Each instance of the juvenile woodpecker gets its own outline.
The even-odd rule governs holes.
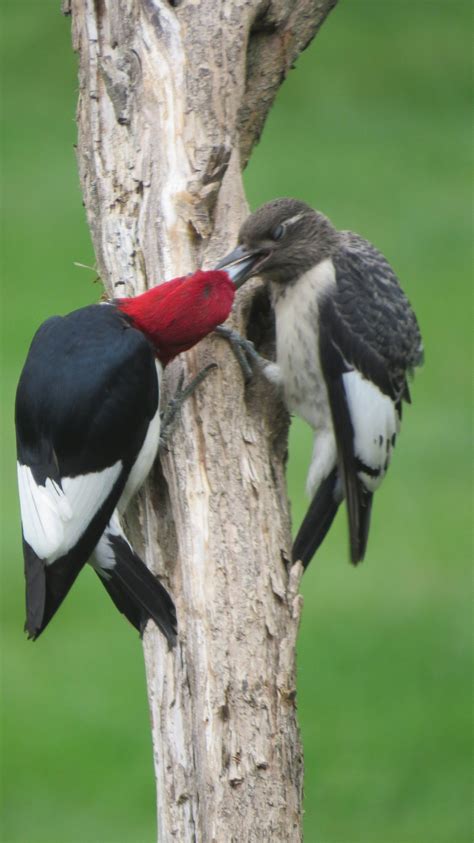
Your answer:
[[[298,200],[277,198],[261,207],[245,221],[240,231],[237,248],[218,264],[218,268],[227,270],[238,287],[256,273],[268,283],[275,316],[276,336],[276,363],[262,363],[265,376],[281,386],[287,409],[305,419],[316,433],[307,484],[312,501],[293,545],[293,558],[307,566],[329,529],[341,502],[345,498],[349,525],[350,559],[355,564],[362,560],[366,551],[373,494],[380,485],[388,469],[402,414],[402,401],[410,402],[408,375],[423,362],[423,348],[417,320],[391,266],[369,241],[350,231],[337,231],[327,217]]]
[[[151,617],[172,645],[176,632],[176,614],[171,597],[129,545],[121,525],[121,515],[151,469],[157,453],[160,434],[159,396],[162,368],[178,354],[194,345],[229,316],[236,290],[226,271],[197,272],[190,276],[171,280],[135,297],[87,306],[62,317],[54,316],[41,325],[33,340],[17,388],[15,416],[17,439],[18,475],[26,585],[26,630],[30,638],[36,639],[55,614],[85,563],[90,561],[116,606],[141,633]]]

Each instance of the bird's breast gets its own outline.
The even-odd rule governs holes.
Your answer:
[[[302,417],[316,430],[321,430],[332,426],[326,387],[320,364],[319,343],[319,304],[322,294],[326,293],[329,286],[335,283],[333,261],[326,260],[300,277],[293,285],[278,290],[274,298],[276,325],[276,359],[282,378],[285,401],[289,411]]]
[[[159,401],[154,415],[149,424],[144,441],[130,472],[128,479],[118,505],[119,512],[124,512],[130,501],[142,485],[148,475],[157,456],[159,444],[160,430],[161,425],[160,414],[161,382],[163,367],[158,359],[155,362]]]

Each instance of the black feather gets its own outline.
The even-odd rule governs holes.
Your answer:
[[[96,567],[96,572],[100,581],[106,590],[119,612],[123,614],[138,631],[142,635],[148,616],[145,615],[140,605],[134,600],[130,599],[130,595],[123,587],[117,578],[111,577],[107,574],[107,580]]]
[[[65,556],[48,566],[36,554],[27,542],[23,538],[23,546],[25,565],[26,591],[26,616],[25,629],[30,639],[36,640],[46,627],[68,593],[83,566],[82,560],[76,556]]]
[[[339,349],[332,340],[335,335],[334,325],[335,313],[331,301],[327,300],[321,308],[320,341],[320,357],[327,388],[338,454],[338,462],[343,484],[349,523],[350,554],[352,563],[356,564],[363,559],[366,547],[369,527],[372,494],[366,490],[357,474],[357,463],[354,451],[354,432],[342,377],[348,369],[346,362]]]
[[[336,494],[336,489],[338,477],[338,471],[336,467],[323,481],[318,488],[314,496],[294,542],[292,553],[293,562],[301,561],[305,569],[324,539],[335,517],[341,501],[341,496]]]
[[[122,536],[109,534],[107,538],[114,554],[115,566],[107,571],[110,578],[106,579],[99,575],[102,582],[117,607],[142,634],[148,620],[152,619],[167,639],[170,647],[176,643],[177,627],[176,611],[172,598]]]
[[[415,315],[405,295],[393,270],[384,257],[372,244],[353,232],[340,232],[342,246],[333,256],[336,275],[336,290],[333,296],[333,305],[337,318],[333,321],[334,336],[346,360],[356,367],[363,375],[377,385],[381,391],[396,400],[404,391],[407,373],[423,363],[423,354],[421,336]]]
[[[43,619],[46,600],[46,583],[44,562],[39,558],[27,542],[23,539],[24,564],[26,593],[26,613],[25,630],[30,638],[35,638],[41,630],[41,626]]]
[[[367,490],[361,481],[358,478],[359,488],[359,529],[357,551],[358,558],[353,558],[352,561],[355,565],[356,563],[363,560],[365,555],[367,546],[371,515],[373,497],[373,493]]]

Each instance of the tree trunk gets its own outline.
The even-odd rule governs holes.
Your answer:
[[[184,366],[188,379],[213,359],[219,366],[186,404],[169,446],[130,514],[129,526],[135,546],[172,592],[178,610],[179,642],[171,653],[158,630],[149,623],[144,639],[157,785],[159,838],[161,842],[295,841],[301,839],[302,756],[295,710],[295,645],[301,605],[298,589],[300,568],[290,566],[290,527],[284,475],[288,418],[282,406],[259,377],[247,388],[225,341],[211,337],[169,367],[165,390],[171,390]],[[231,247],[247,210],[240,176],[279,86],[298,54],[309,42],[336,0],[68,0],[65,10],[73,15],[73,44],[79,54],[78,159],[81,182],[100,274],[109,295],[135,294],[161,281],[212,264]],[[256,284],[240,293],[233,320],[239,330],[250,318],[256,331],[263,312],[250,304]]]

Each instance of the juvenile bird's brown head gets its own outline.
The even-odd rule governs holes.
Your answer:
[[[225,269],[230,275],[236,286],[240,286],[250,277],[258,275],[266,280],[281,284],[290,283],[326,258],[330,257],[339,244],[339,234],[327,217],[301,201],[295,199],[283,198],[268,202],[248,217],[240,229],[237,247],[218,264],[218,269]]]

